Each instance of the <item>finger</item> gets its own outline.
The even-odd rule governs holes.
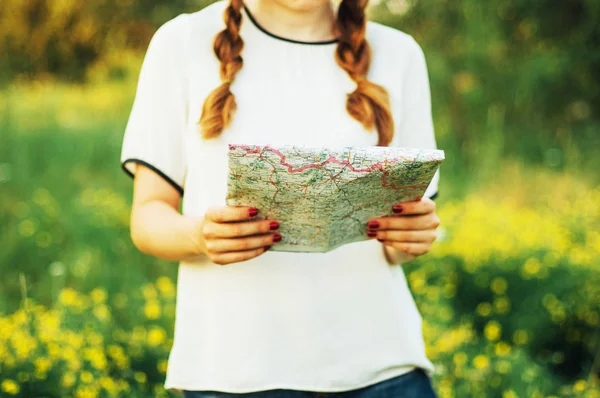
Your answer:
[[[203,229],[204,237],[208,239],[223,238],[234,238],[267,233],[279,229],[279,223],[274,220],[258,220],[256,221],[237,222],[227,223],[221,223],[211,222],[205,223]]]
[[[393,247],[403,252],[411,255],[418,256],[425,254],[430,250],[430,244],[426,243],[404,242],[388,241],[384,241],[383,244],[387,246]]]
[[[423,230],[436,229],[440,223],[438,216],[434,213],[428,213],[430,214],[418,215],[395,216],[375,218],[371,220],[367,223],[367,227],[371,230]]]
[[[416,242],[431,243],[435,241],[437,237],[436,230],[380,230],[378,231],[368,231],[368,233],[373,232],[373,234],[368,235],[381,241],[408,242]]]
[[[396,204],[392,207],[392,212],[395,214],[409,214],[413,215],[418,214],[425,214],[430,213],[435,211],[436,207],[436,203],[428,197],[424,197],[420,200],[416,201],[405,202],[401,202]]]
[[[266,252],[267,248],[260,248],[244,251],[240,251],[214,254],[210,258],[213,263],[221,265],[245,261],[251,259],[260,255]]]
[[[216,253],[220,253],[251,250],[272,245],[281,241],[281,234],[277,233],[269,234],[257,236],[242,238],[207,240],[206,247],[209,252]]]
[[[254,217],[258,214],[258,210],[256,208],[244,206],[227,206],[225,207],[214,207],[208,210],[205,215],[205,219],[218,223],[241,221],[249,220]]]

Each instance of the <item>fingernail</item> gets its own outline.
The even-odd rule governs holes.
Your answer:
[[[379,228],[380,224],[378,221],[373,221],[375,220],[368,222],[368,226],[369,228],[374,229]]]
[[[255,208],[250,208],[248,211],[249,217],[254,217],[258,214],[258,210]]]
[[[282,235],[278,233],[277,233],[275,234],[274,234],[273,238],[273,242],[276,243],[281,241],[282,239]]]
[[[398,205],[394,205],[392,209],[394,213],[401,213],[403,210],[402,206]]]
[[[376,231],[368,230],[367,232],[367,236],[370,237],[375,237],[377,236],[377,232]]]
[[[269,225],[270,230],[274,230],[278,229],[279,225],[280,224],[276,221],[272,221]]]

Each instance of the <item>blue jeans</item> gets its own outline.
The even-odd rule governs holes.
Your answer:
[[[341,392],[316,392],[280,389],[271,390],[242,394],[211,391],[189,391],[183,390],[184,398],[305,398],[436,398],[429,376],[422,369],[418,368],[417,369],[399,376],[388,379],[375,384],[358,389]]]

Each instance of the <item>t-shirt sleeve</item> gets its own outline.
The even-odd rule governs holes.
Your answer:
[[[133,104],[124,135],[121,154],[121,164],[124,171],[131,176],[135,176],[137,164],[142,164],[153,170],[175,188],[179,193],[183,194],[186,169],[186,163],[184,140],[188,114],[188,105],[186,89],[187,85],[184,71],[185,61],[182,50],[184,13],[162,25],[153,36],[146,51],[140,72]]]
[[[428,75],[428,70],[424,53],[421,46],[410,36],[409,62],[404,79],[402,105],[400,112],[400,117],[391,146],[396,146],[410,148],[437,149],[432,115],[430,85]],[[437,198],[440,173],[439,167],[424,195],[432,199]]]

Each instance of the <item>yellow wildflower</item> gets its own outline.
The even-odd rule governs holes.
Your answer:
[[[465,364],[468,358],[466,354],[463,352],[459,352],[453,355],[453,361],[457,367]]]
[[[163,296],[168,298],[173,297],[175,292],[175,288],[174,284],[171,279],[165,276],[162,276],[158,278],[156,282],[156,286],[159,291]]]
[[[161,314],[161,309],[159,304],[157,300],[152,300],[147,303],[146,304],[144,308],[144,313],[147,319],[154,320],[159,318]]]
[[[530,257],[523,265],[523,269],[524,275],[525,277],[529,276],[533,276],[537,275],[540,271],[541,269],[541,265],[540,261],[536,258],[534,257]]]
[[[495,354],[499,356],[505,356],[509,354],[511,350],[511,347],[506,343],[501,341],[495,344]]]
[[[152,347],[158,346],[164,342],[166,338],[166,333],[162,328],[156,327],[152,327],[148,333],[147,338],[148,344]]]
[[[80,377],[81,381],[85,383],[91,383],[93,380],[93,376],[91,372],[87,371],[83,371],[82,373],[81,371]]]
[[[129,360],[123,351],[122,347],[115,345],[110,345],[107,350],[108,354],[113,360],[118,368],[123,369],[127,368],[129,365]]]
[[[116,384],[119,391],[127,391],[130,389],[130,385],[124,380],[120,379],[122,380],[117,380]]]
[[[496,363],[495,367],[498,372],[502,374],[507,374],[509,371],[510,373],[511,367],[512,367],[510,362],[506,360],[500,360]]]
[[[510,309],[510,302],[508,298],[503,296],[495,299],[493,305],[495,311],[499,314],[503,314],[507,313]]]
[[[75,375],[71,372],[66,372],[68,373],[64,374],[61,381],[63,386],[66,388],[70,388],[71,387],[75,384],[76,380],[76,379]]]
[[[517,344],[522,345],[527,343],[529,339],[529,337],[527,331],[523,330],[517,330],[513,335],[513,341]]]
[[[507,289],[508,284],[506,280],[501,277],[497,277],[492,280],[492,282],[490,286],[492,291],[497,294],[504,294]]]
[[[104,337],[99,333],[92,330],[88,330],[87,340],[91,346],[96,346],[100,345],[104,342]]]
[[[107,291],[101,288],[96,288],[91,291],[90,296],[94,302],[94,303],[99,304],[100,304],[105,302],[107,298]]]
[[[586,312],[585,321],[591,326],[596,326],[599,324],[600,318],[599,314],[596,312],[591,311],[587,313]]]
[[[118,394],[118,387],[114,380],[108,377],[102,377],[100,380],[100,385],[104,390],[110,394],[110,396],[117,396]]]
[[[490,364],[489,360],[486,356],[482,355],[478,355],[473,359],[473,363],[476,369],[483,369],[488,368]]]
[[[74,289],[70,288],[64,288],[60,293],[58,298],[60,303],[65,306],[74,306],[77,304],[78,300],[78,294]]]
[[[109,309],[106,305],[102,304],[102,305],[97,306],[93,309],[93,313],[96,318],[101,321],[107,321],[110,317],[110,313]]]
[[[160,360],[159,362],[158,360],[157,368],[159,372],[165,374],[167,370],[168,365],[168,361],[166,360]]]
[[[135,372],[134,374],[134,378],[138,383],[142,384],[146,383],[147,379],[147,377],[145,373],[143,372]]]
[[[96,369],[100,370],[104,370],[107,365],[107,361],[104,353],[101,348],[95,347],[88,347],[83,350],[83,357]]]
[[[149,284],[146,284],[141,288],[143,296],[144,296],[146,300],[153,300],[157,298],[157,292],[155,288],[152,284],[148,283]]]
[[[37,358],[34,360],[34,364],[36,372],[43,373],[47,373],[51,367],[52,363],[48,358],[46,358],[40,357],[42,358]]]
[[[488,316],[490,315],[492,311],[492,307],[490,303],[484,302],[482,302],[477,306],[476,311],[479,315],[484,316]]]
[[[9,379],[6,379],[2,381],[1,385],[2,391],[10,395],[15,395],[19,393],[20,389],[19,385],[13,380]]]
[[[573,386],[573,390],[576,391],[581,392],[585,390],[587,386],[587,382],[584,380],[578,380]]]
[[[484,329],[484,333],[487,339],[491,341],[494,341],[499,339],[501,334],[501,326],[498,322],[494,321],[489,321],[486,325]]]
[[[83,386],[79,388],[78,387],[76,394],[76,398],[95,398],[98,396],[98,392],[94,387],[90,386]]]
[[[517,394],[512,390],[507,390],[503,392],[502,398],[518,398]]]

